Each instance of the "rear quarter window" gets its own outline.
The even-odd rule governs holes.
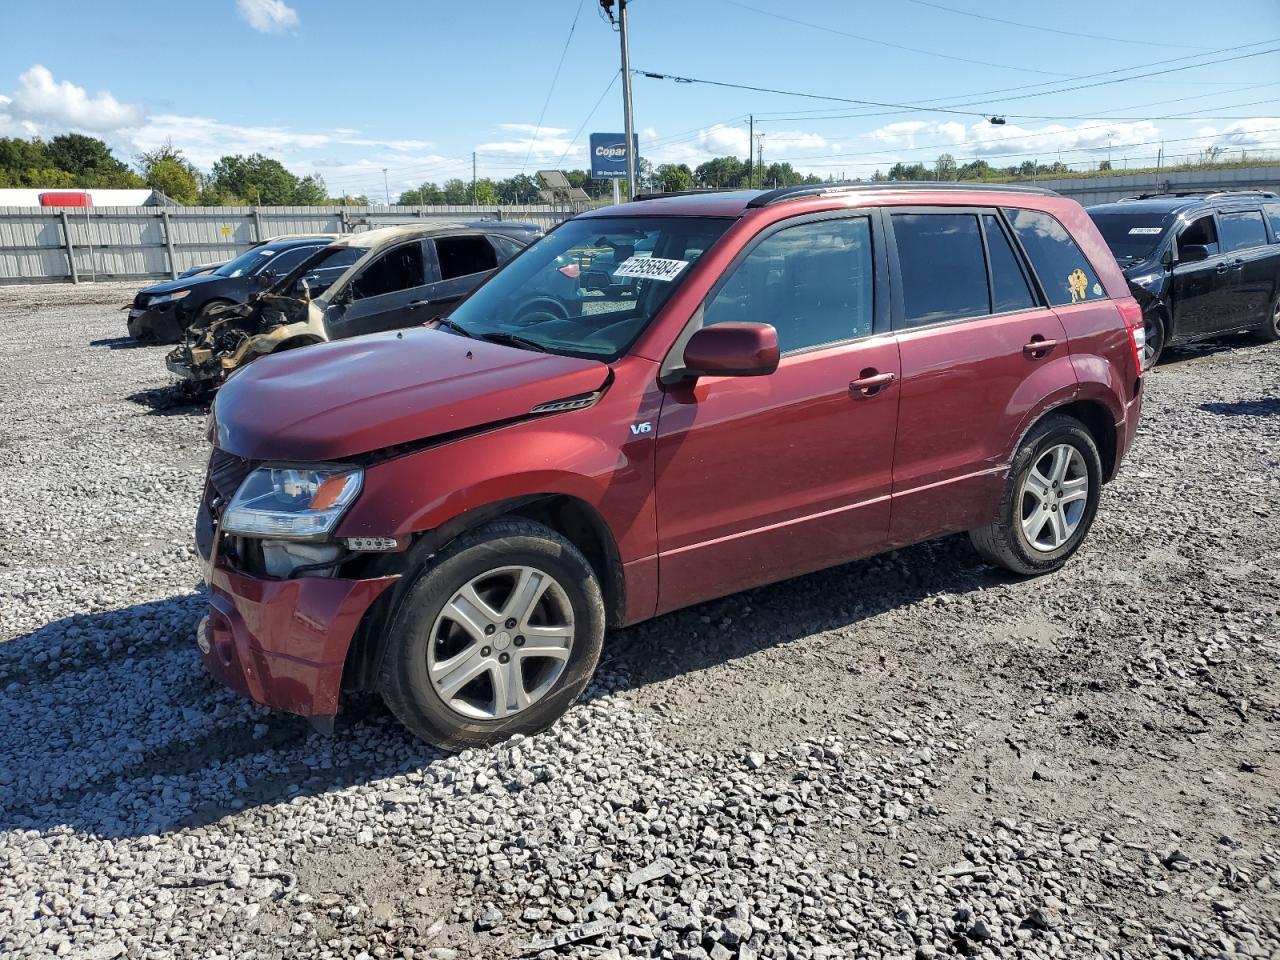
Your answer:
[[[1268,240],[1261,212],[1256,210],[1220,212],[1219,218],[1222,248],[1226,252],[1238,251],[1267,244]]]
[[[1006,208],[1006,215],[1032,266],[1051,305],[1059,306],[1105,298],[1106,293],[1096,274],[1083,252],[1067,230],[1057,219],[1043,212],[1017,208]]]

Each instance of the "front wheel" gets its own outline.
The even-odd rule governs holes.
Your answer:
[[[1046,573],[1060,568],[1082,543],[1094,519],[1100,497],[1102,473],[1101,459],[1093,437],[1082,423],[1068,416],[1049,416],[1034,427],[1025,438],[1013,460],[997,514],[989,525],[970,532],[971,541],[981,556],[989,562],[1019,574],[1030,575]]]
[[[1163,318],[1156,312],[1144,313],[1144,329],[1145,341],[1142,358],[1143,370],[1148,370],[1155,366],[1159,359],[1166,344],[1167,336],[1167,329]]]
[[[1280,341],[1280,295],[1278,295],[1272,305],[1268,318],[1255,331],[1258,337],[1265,342],[1273,342]]]
[[[598,662],[605,629],[604,604],[597,579],[588,561],[572,543],[546,526],[522,519],[498,520],[459,537],[434,559],[408,591],[392,625],[379,683],[384,702],[409,730],[422,739],[448,750],[493,744],[515,733],[531,734],[545,729],[563,714],[585,688]]]

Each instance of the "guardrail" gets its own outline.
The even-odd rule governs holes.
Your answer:
[[[382,226],[425,222],[491,219],[537,223],[546,230],[580,211],[578,206],[559,205],[467,206],[403,207],[114,207],[66,208],[0,207],[0,284],[51,282],[89,282],[108,279],[154,279],[176,277],[179,272],[200,264],[228,260],[266,238],[289,233],[349,233]]]

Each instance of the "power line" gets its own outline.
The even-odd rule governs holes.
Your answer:
[[[564,44],[549,88],[537,121],[521,171],[522,176],[532,153],[533,146],[537,139],[546,110],[556,85],[574,32],[580,15],[584,0],[579,0],[572,23]]]
[[[1071,31],[999,18],[950,7],[930,0],[910,0],[910,2],[955,14],[1016,27],[1067,36],[1148,46],[1190,49],[1206,49],[1201,47],[1172,43],[1164,43]]]
[[[974,65],[1036,74],[1079,79],[1079,75],[1053,71],[1022,67],[974,59],[906,45],[858,34],[796,18],[756,7],[738,0],[721,0],[721,2],[762,15],[827,33],[833,34],[867,43],[918,54]]]
[[[566,157],[576,144],[583,131],[603,102],[621,74],[620,70],[614,73],[605,89],[595,103],[579,127],[569,145],[556,163],[556,169],[562,168]]]

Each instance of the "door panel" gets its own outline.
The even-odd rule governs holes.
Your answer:
[[[395,247],[373,260],[350,281],[344,293],[353,295],[354,299],[339,310],[332,310],[327,319],[331,340],[405,327],[417,321],[418,309],[409,305],[425,298],[430,287],[424,263],[422,241],[415,241]]]
[[[901,332],[899,338],[902,362],[899,427],[893,470],[894,505],[891,539],[896,545],[915,542],[945,533],[970,529],[990,520],[1002,489],[1001,469],[1007,461],[1019,429],[1030,410],[1053,392],[1075,386],[1065,329],[1054,312],[1039,307],[1032,310]],[[1036,349],[1032,344],[1052,341],[1054,346]]]
[[[898,400],[896,383],[866,391],[851,388],[851,381],[878,373],[899,374],[898,346],[892,338],[880,337],[785,356],[773,375],[755,378],[703,378],[694,386],[671,389],[664,400],[657,433],[656,474],[660,580],[659,612],[836,564],[881,550],[888,530],[892,464]]]
[[[1237,210],[1218,213],[1223,250],[1229,259],[1227,298],[1230,305],[1229,316],[1224,319],[1222,328],[1227,329],[1260,323],[1269,316],[1275,288],[1275,268],[1274,247],[1269,244],[1265,223],[1261,210]]]
[[[1231,311],[1228,296],[1230,280],[1230,258],[1221,253],[1201,262],[1175,264],[1172,271],[1174,329],[1178,337],[1196,337],[1229,327]]]

